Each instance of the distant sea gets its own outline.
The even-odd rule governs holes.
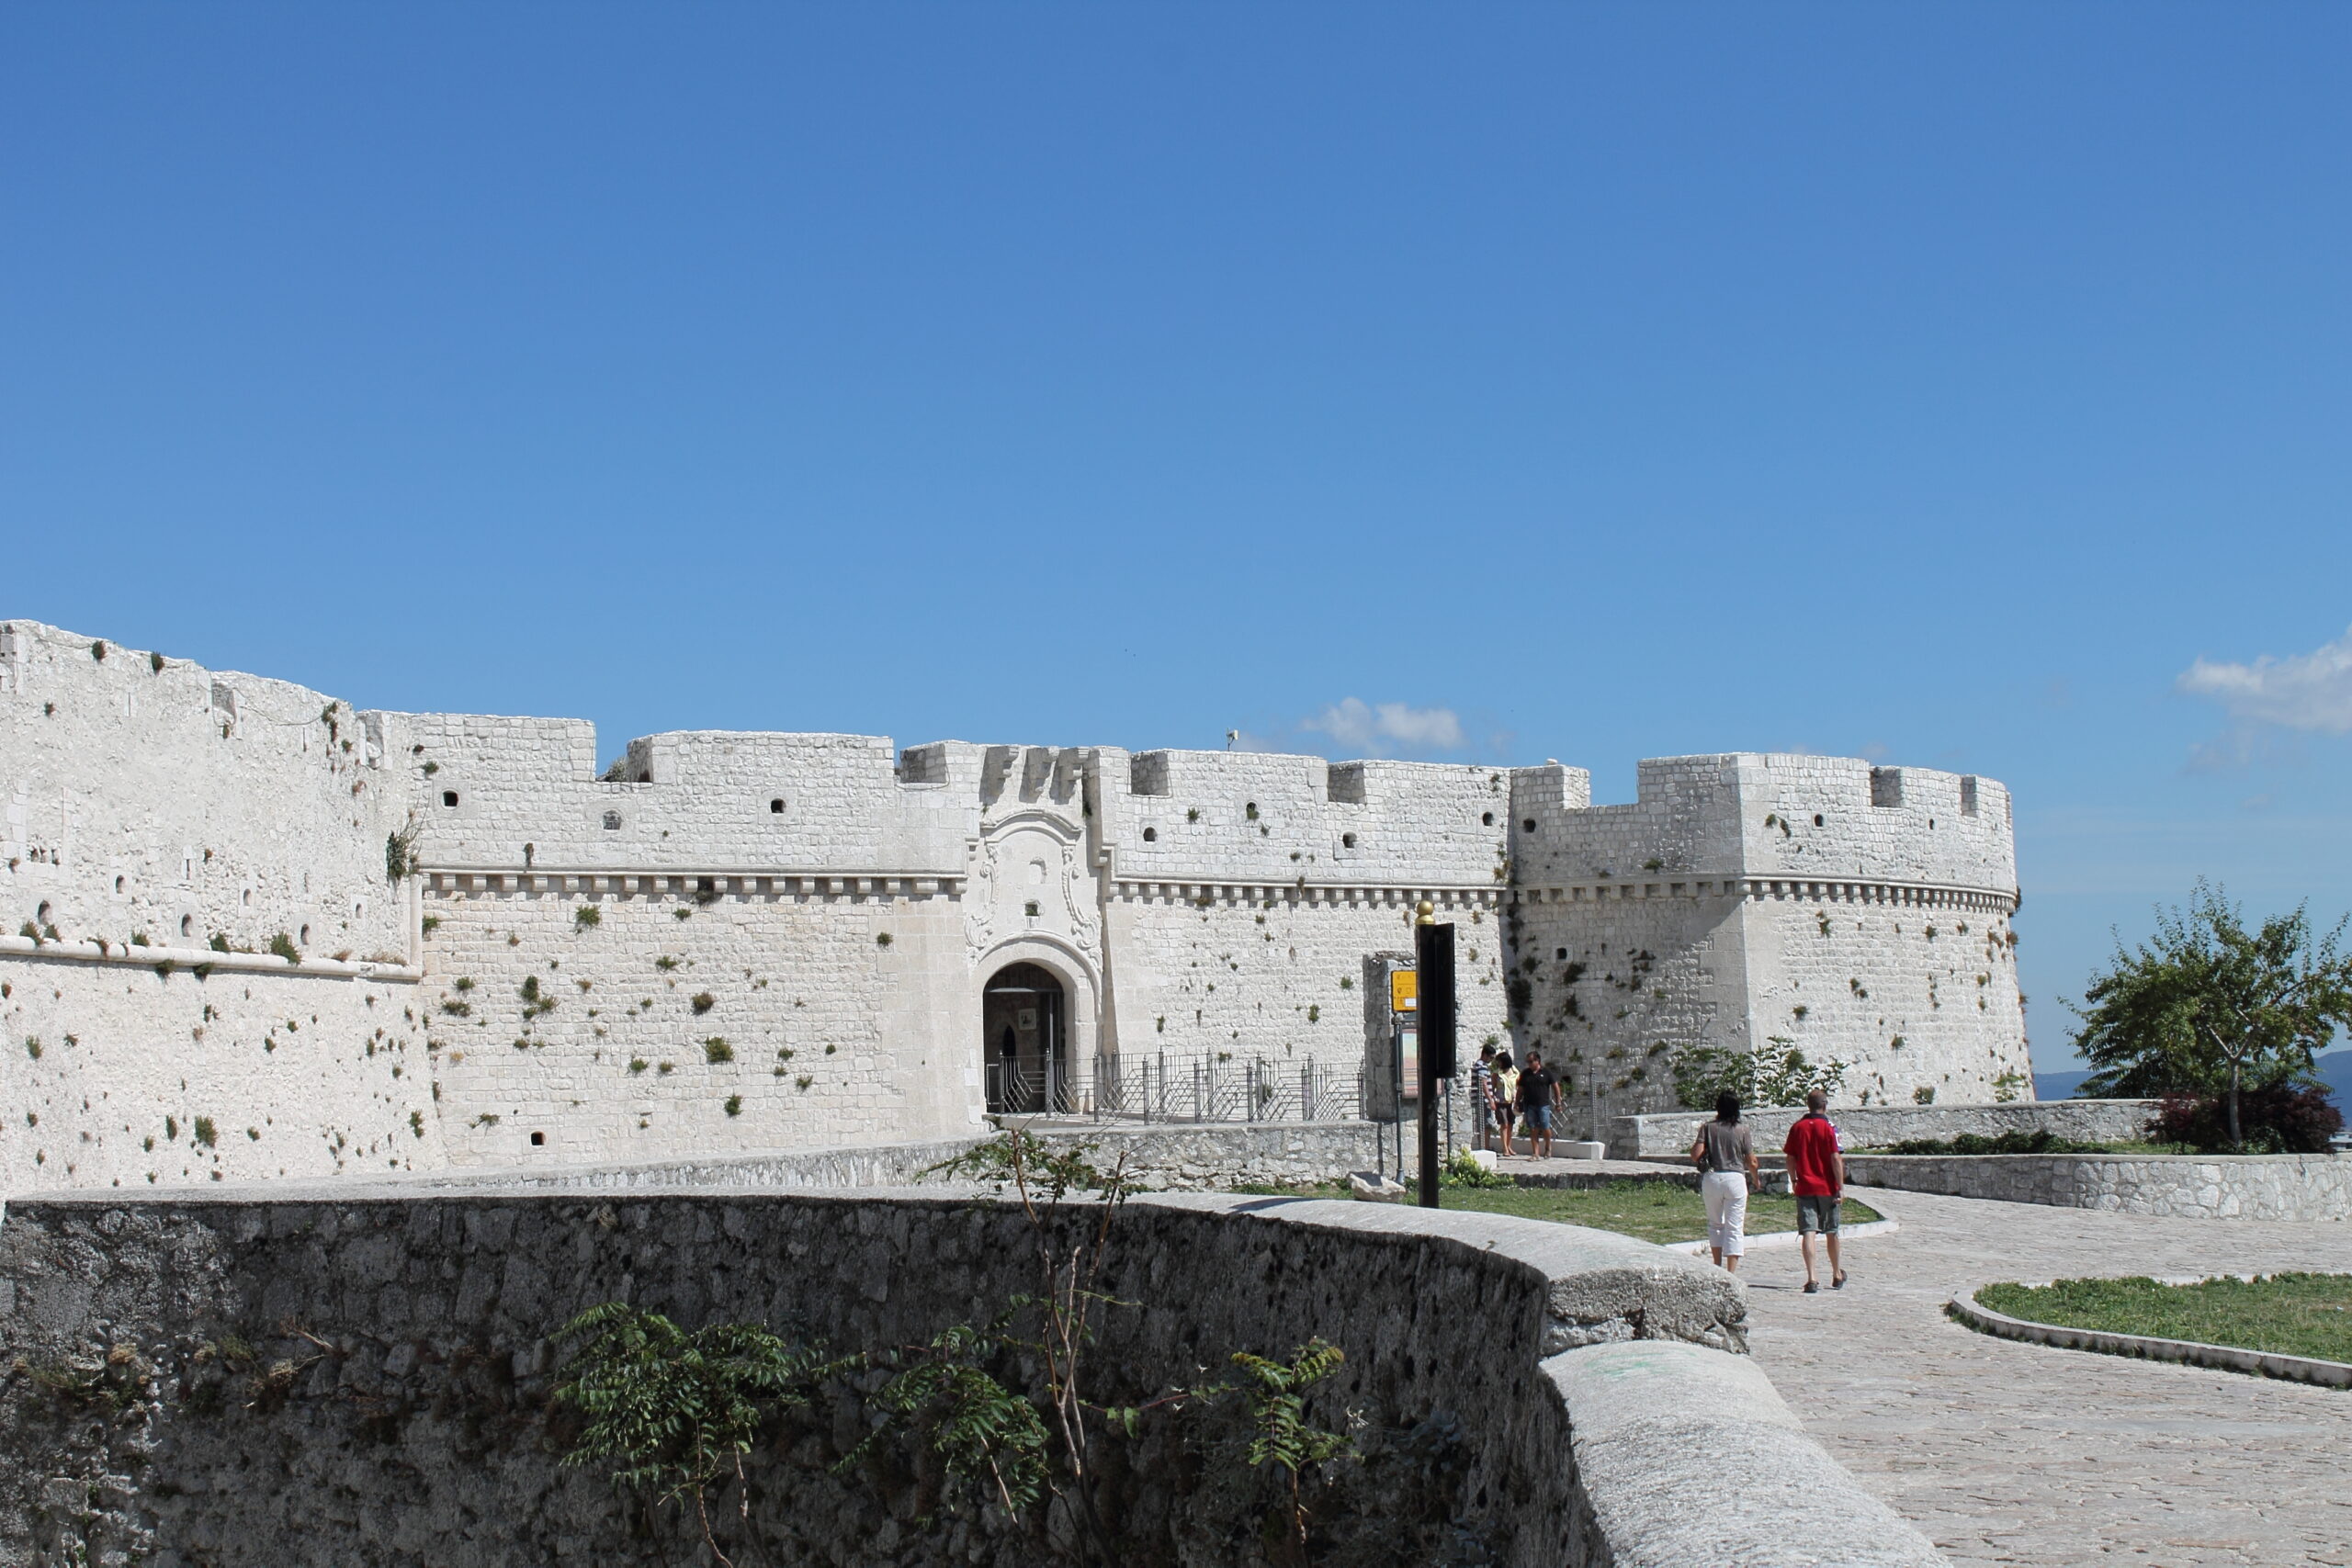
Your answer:
[[[2316,1072],[2327,1088],[2334,1105],[2352,1123],[2352,1048],[2322,1055],[2315,1060]],[[2080,1085],[2091,1075],[2084,1070],[2034,1075],[2037,1098],[2043,1100],[2073,1098]]]

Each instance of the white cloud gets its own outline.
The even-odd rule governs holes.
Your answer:
[[[2335,734],[2352,733],[2352,629],[2344,636],[2310,652],[2279,659],[2266,655],[2250,663],[2215,662],[2200,657],[2177,680],[2177,688],[2184,694],[2214,699],[2240,724]]]
[[[1455,711],[1442,707],[1416,708],[1403,703],[1367,704],[1352,696],[1326,708],[1319,716],[1304,721],[1300,728],[1327,735],[1342,748],[1375,753],[1391,746],[1421,750],[1457,750],[1465,745],[1462,724]]]

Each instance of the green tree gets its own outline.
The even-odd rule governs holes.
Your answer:
[[[2119,938],[2113,964],[2086,988],[2075,1045],[2096,1070],[2079,1091],[2087,1096],[2141,1096],[2183,1093],[2222,1094],[2225,1099],[2228,1134],[2233,1149],[2245,1146],[2239,1097],[2245,1088],[2302,1087],[2312,1081],[2312,1058],[2340,1027],[2352,1025],[2352,959],[2339,951],[2347,922],[2315,936],[2304,905],[2249,930],[2238,907],[2200,879],[2184,909],[2157,908],[2154,938],[2128,952]]]

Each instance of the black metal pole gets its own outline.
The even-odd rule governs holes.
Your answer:
[[[1419,907],[1416,927],[1419,1186],[1419,1206],[1440,1207],[1440,1116],[1438,1083],[1453,1076],[1455,1051],[1454,927],[1435,922],[1433,906],[1425,900]]]

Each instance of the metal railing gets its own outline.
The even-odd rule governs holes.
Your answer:
[[[1312,1060],[1280,1061],[1229,1053],[1156,1054],[1147,1056],[1097,1056],[1084,1063],[1045,1066],[999,1062],[987,1067],[988,1102],[990,1111],[1147,1122],[1306,1122],[1360,1119],[1364,1113],[1364,1075],[1361,1066]]]

